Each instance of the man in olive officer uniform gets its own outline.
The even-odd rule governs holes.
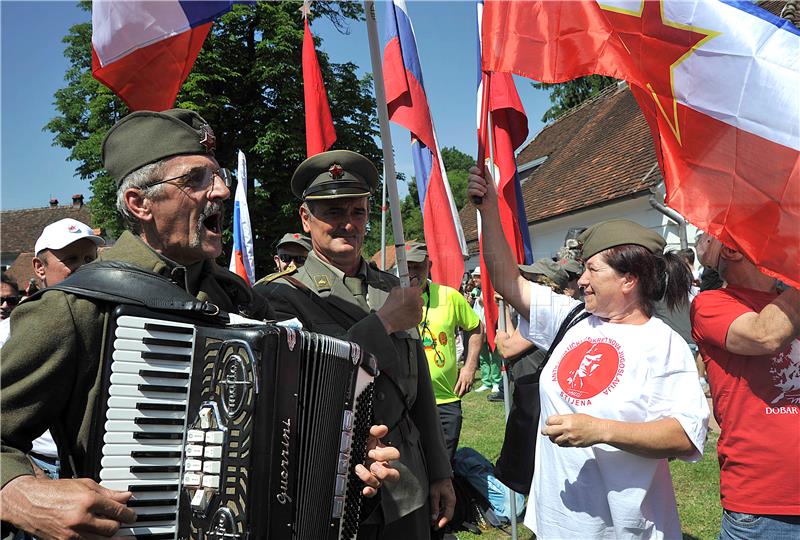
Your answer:
[[[419,287],[399,288],[397,278],[369,265],[360,255],[369,214],[368,199],[377,184],[378,172],[369,160],[354,152],[338,150],[321,153],[306,160],[297,169],[292,179],[292,192],[302,200],[300,215],[304,230],[310,234],[313,248],[303,267],[268,284],[257,285],[254,289],[268,298],[279,319],[299,318],[305,329],[354,341],[377,357],[381,373],[376,382],[375,401],[375,421],[390,426],[390,434],[383,440],[400,450],[400,461],[394,464],[400,472],[400,482],[382,487],[380,495],[380,506],[370,513],[360,531],[360,538],[402,539],[423,539],[429,537],[430,526],[442,527],[452,515],[455,498],[450,478],[451,471],[435,404],[427,362],[416,328],[421,319],[421,291]]]
[[[286,274],[290,274],[300,267],[304,264],[309,252],[312,248],[310,239],[306,236],[299,233],[285,233],[276,246],[276,253],[273,258],[276,267],[276,271],[260,279],[256,284],[261,284],[268,283]]]
[[[0,513],[4,536],[10,533],[6,528],[9,523],[40,538],[113,536],[122,523],[130,524],[136,513],[126,505],[132,494],[105,489],[89,479],[92,467],[88,457],[98,449],[90,447],[92,423],[101,392],[102,347],[112,305],[51,289],[38,298],[23,303],[12,316],[12,335],[2,349],[0,406],[2,411],[0,467],[3,471]],[[272,315],[265,301],[253,293],[239,277],[213,262],[222,252],[222,203],[230,196],[228,171],[221,169],[214,156],[215,138],[211,128],[196,112],[174,109],[161,113],[141,111],[128,115],[112,127],[102,143],[103,165],[117,181],[117,206],[131,230],[122,234],[115,245],[101,254],[101,260],[125,262],[166,277],[198,299],[214,303],[222,310],[262,319]],[[25,454],[31,447],[31,442],[49,427],[60,450],[63,480],[37,479]]]

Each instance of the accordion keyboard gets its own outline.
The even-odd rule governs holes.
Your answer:
[[[181,475],[181,463],[195,332],[193,325],[138,317],[122,316],[117,321],[101,461],[100,483],[107,488],[134,493],[128,505],[137,512],[137,521],[132,527],[120,529],[119,535],[155,540],[175,537]]]

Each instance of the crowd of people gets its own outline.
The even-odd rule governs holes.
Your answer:
[[[2,419],[0,512],[4,538],[63,538],[111,536],[137,519],[130,493],[107,489],[92,480],[90,433],[98,406],[105,331],[113,305],[61,287],[82,264],[125,263],[164,277],[195,298],[255,320],[291,322],[307,330],[352,341],[376,357],[381,372],[375,382],[374,413],[367,462],[355,468],[366,496],[358,538],[438,538],[452,517],[457,502],[452,479],[463,419],[462,398],[468,391],[488,391],[489,401],[503,401],[500,362],[510,362],[512,379],[539,372],[540,417],[527,446],[535,450],[524,523],[540,538],[680,538],[682,534],[667,460],[696,461],[702,457],[710,413],[697,365],[704,367],[721,433],[718,445],[723,516],[720,538],[793,538],[800,535],[800,342],[800,297],[793,287],[780,289],[740,253],[707,235],[697,242],[701,265],[717,273],[726,286],[698,293],[700,276],[692,274],[693,253],[665,251],[665,240],[655,232],[628,220],[609,220],[586,228],[563,256],[518,266],[502,234],[494,182],[476,167],[470,171],[468,190],[481,214],[485,267],[475,269],[460,291],[430,280],[432,264],[424,243],[409,242],[405,247],[411,285],[402,289],[397,278],[362,258],[371,195],[378,184],[378,170],[366,157],[346,150],[325,151],[299,163],[291,183],[303,232],[286,233],[276,245],[275,270],[252,287],[214,261],[222,252],[223,202],[230,197],[231,174],[215,160],[213,129],[195,112],[175,108],[161,113],[140,111],[123,118],[105,135],[102,162],[117,183],[117,207],[128,228],[110,248],[86,224],[66,219],[47,226],[36,243],[33,269],[43,289],[23,301],[18,287],[3,274],[0,371]],[[504,331],[497,331],[495,351],[487,345],[479,272],[486,272],[509,310]],[[472,390],[480,369],[480,387]]]

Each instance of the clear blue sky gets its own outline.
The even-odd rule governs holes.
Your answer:
[[[58,198],[61,204],[69,204],[72,194],[81,193],[90,197],[89,183],[75,177],[75,163],[67,161],[67,150],[53,145],[51,134],[41,129],[56,114],[53,105],[55,91],[64,85],[63,77],[67,66],[61,41],[72,24],[90,20],[90,14],[81,10],[73,1],[49,2],[0,0],[2,51],[2,108],[0,209],[4,210],[46,206],[51,196]],[[440,145],[456,147],[474,157],[476,153],[475,119],[476,73],[475,60],[476,42],[473,2],[439,2],[416,0],[407,3],[416,34],[426,88]],[[339,34],[327,20],[317,19],[312,25],[312,32],[322,38],[322,48],[334,62],[352,61],[364,71],[370,70],[366,24],[350,24],[350,35]],[[532,88],[529,80],[517,78],[517,86],[528,115],[531,137],[542,128],[540,118],[549,105],[546,93]],[[413,176],[408,131],[394,125],[392,132],[398,171]],[[383,39],[383,2],[376,2],[379,36]],[[400,184],[401,196],[408,190]]]

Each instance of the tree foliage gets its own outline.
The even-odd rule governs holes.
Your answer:
[[[553,120],[584,101],[598,93],[603,89],[617,82],[616,78],[598,75],[592,75],[561,83],[532,83],[535,88],[549,90],[549,97],[552,105],[543,115],[541,121],[546,122]]]
[[[238,5],[215,22],[191,73],[179,93],[175,106],[195,110],[214,128],[218,143],[216,157],[222,165],[235,170],[237,150],[241,149],[248,157],[248,199],[255,240],[256,267],[259,274],[270,272],[273,243],[285,232],[299,230],[298,205],[290,191],[290,178],[295,168],[306,156],[301,54],[303,30],[298,1],[286,2],[261,2],[251,5]],[[101,166],[100,153],[102,138],[113,123],[129,112],[123,102],[91,76],[91,23],[74,25],[63,41],[70,66],[65,76],[66,86],[55,93],[57,115],[44,128],[54,133],[54,143],[68,149],[79,176],[90,181],[93,195],[91,206],[95,226],[103,227],[115,237],[123,228],[114,208],[116,185]],[[319,61],[328,94],[337,134],[335,147],[358,151],[372,160],[380,170],[382,159],[374,138],[378,131],[370,76],[359,77],[353,63],[335,64],[319,49],[320,39],[316,38]],[[318,1],[313,4],[313,16],[329,18],[341,33],[348,33],[348,24],[363,20],[363,9],[359,3]],[[379,233],[380,211],[374,211],[369,235],[376,237]],[[92,3],[84,1],[80,3],[88,12]]]

